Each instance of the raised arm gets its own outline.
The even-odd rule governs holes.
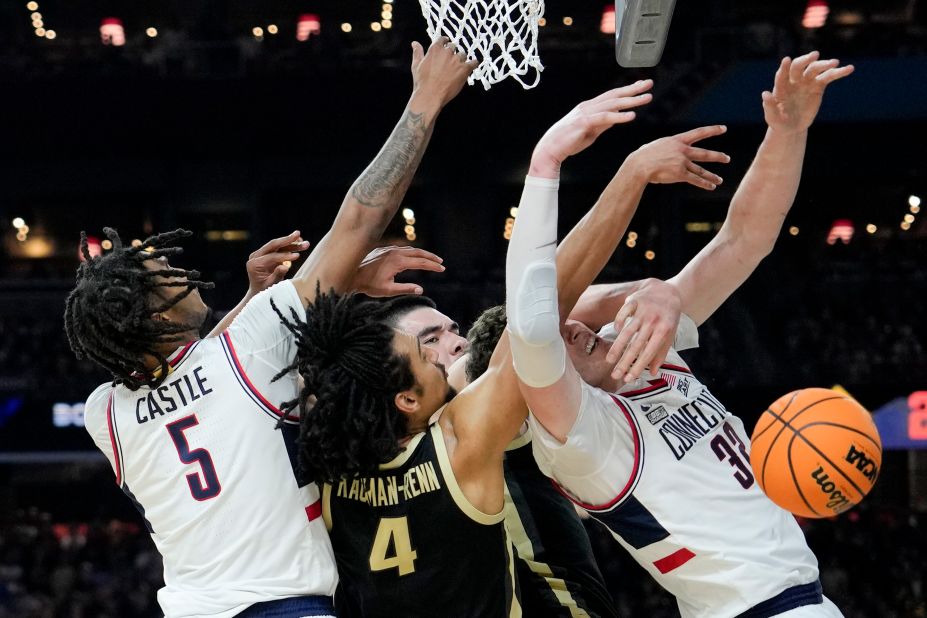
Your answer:
[[[732,199],[726,219],[719,233],[670,282],[679,289],[682,300],[682,310],[698,324],[702,323],[746,280],[763,258],[772,251],[783,223],[794,201],[800,180],[808,130],[818,111],[827,85],[852,73],[853,65],[839,67],[839,60],[819,60],[817,51],[794,59],[784,58],[776,73],[772,92],[762,92],[764,114],[768,129],[756,157]]]
[[[361,260],[372,249],[395,214],[418,167],[431,136],[438,115],[445,105],[459,93],[476,63],[467,62],[464,54],[456,54],[447,38],[441,37],[432,44],[426,55],[417,43],[413,44],[412,70],[414,81],[413,92],[400,120],[380,152],[351,187],[339,211],[332,228],[318,244],[292,280],[305,304],[314,300],[317,285],[326,290],[333,288],[340,293],[349,289]]]

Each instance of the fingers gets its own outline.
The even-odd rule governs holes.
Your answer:
[[[830,68],[833,68],[839,65],[839,60],[835,59],[830,59],[826,60],[818,60],[809,64],[807,68],[803,72],[801,76],[803,80],[808,80],[815,77]]]
[[[644,80],[640,80],[632,84],[607,91],[588,101],[589,104],[597,104],[605,100],[609,99],[635,96],[643,93],[651,89],[653,85],[653,80],[648,79]]]
[[[300,238],[300,232],[295,230],[286,236],[270,240],[257,250],[250,255],[249,259],[261,256],[271,252],[277,251],[288,245],[295,244],[302,242]]]
[[[447,47],[451,40],[446,36],[440,36],[433,40],[429,47],[429,51],[436,48],[440,48]]]
[[[415,270],[437,272],[444,272],[445,268],[443,265],[430,259],[422,258],[413,258],[404,256],[397,265],[397,273],[409,270]]]
[[[712,190],[718,185],[722,184],[723,180],[721,177],[705,169],[690,160],[686,165],[688,172],[707,182],[711,186],[701,188]]]
[[[268,287],[284,279],[292,264],[290,261],[285,261],[276,267],[269,278]]]
[[[276,253],[271,253],[258,257],[268,262],[273,262],[282,263],[288,261],[292,262],[300,258],[300,254],[296,252],[274,252]]]
[[[819,59],[819,52],[814,51],[801,56],[792,61],[789,70],[789,81],[794,84],[800,81],[804,72],[811,64],[811,63]]]
[[[660,364],[657,364],[655,358],[659,353],[666,339],[665,332],[661,329],[654,331],[649,338],[645,349],[637,357],[637,359],[628,371],[624,379],[627,384],[637,379],[641,376],[645,369],[650,369],[651,373],[656,374],[659,370]]]
[[[825,71],[816,77],[816,81],[825,85],[829,84],[834,81],[841,79],[853,73],[856,68],[852,65],[847,65],[847,66],[836,68],[832,68]]]
[[[687,158],[693,161],[720,163],[726,163],[730,162],[730,157],[726,154],[721,152],[695,147],[690,147],[683,152]]]
[[[717,184],[692,171],[687,171],[684,181],[689,184],[705,190],[712,191],[717,188]]]
[[[631,340],[624,352],[612,374],[617,379],[622,379],[615,374],[620,371],[623,375],[623,380],[627,383],[633,381],[630,372],[635,361],[640,355],[651,336],[652,330],[651,324],[642,324],[641,328]]]
[[[624,304],[617,314],[614,323],[618,336],[606,356],[606,360],[610,363],[616,363],[621,353],[624,349],[636,330],[637,324],[634,324],[634,320],[628,321],[634,314],[637,308],[638,302],[633,299],[629,299]]]
[[[415,41],[411,43],[412,51],[412,59],[411,66],[413,73],[421,63],[424,57],[424,50],[422,46],[419,42]]]
[[[699,127],[680,134],[677,137],[685,143],[689,145],[701,140],[720,135],[725,133],[728,128],[724,125],[712,125],[710,126]]]
[[[586,113],[593,114],[603,112],[615,112],[638,107],[648,104],[652,99],[652,94],[648,93],[645,93],[634,96],[628,97],[616,97],[607,99],[594,103],[590,103],[585,109]]]
[[[773,91],[781,91],[786,90],[790,87],[789,74],[792,63],[792,61],[789,57],[785,57],[781,62],[774,79],[774,86]]]
[[[443,263],[443,258],[435,254],[420,248],[410,247],[400,247],[395,250],[402,251],[405,256],[423,258],[439,263]]]
[[[631,122],[636,118],[635,112],[629,111],[627,112],[603,112],[589,116],[590,128],[596,129],[600,133],[606,129],[616,124]]]
[[[423,293],[423,288],[417,284],[407,283],[397,283],[393,282],[393,283],[386,285],[383,290],[383,294],[386,296],[393,296],[409,294],[420,295]]]

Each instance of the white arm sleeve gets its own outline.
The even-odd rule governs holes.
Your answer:
[[[558,194],[559,180],[527,176],[512,237],[508,248],[506,264],[506,278],[507,316],[514,367],[519,378],[528,386],[539,388],[551,385],[563,375],[565,368],[565,345],[560,337],[556,263]]]

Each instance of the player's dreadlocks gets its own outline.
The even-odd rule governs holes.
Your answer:
[[[468,382],[473,382],[483,374],[487,369],[494,350],[506,327],[507,323],[505,305],[498,305],[485,310],[477,319],[469,330],[467,336],[469,344],[467,363],[465,369]]]
[[[291,308],[291,322],[274,305],[274,309],[296,338],[297,358],[291,366],[280,372],[278,378],[296,367],[305,383],[298,400],[283,405],[288,410],[300,406],[299,459],[301,474],[306,481],[332,481],[375,471],[380,464],[390,461],[403,449],[397,443],[408,434],[408,421],[394,406],[395,393],[417,386],[408,358],[394,354],[392,343],[395,331],[384,322],[381,303],[353,295],[339,295],[332,291],[325,294],[317,292],[316,300],[307,308],[305,321]]]
[[[151,319],[152,314],[168,310],[196,289],[211,288],[213,284],[199,280],[200,272],[175,268],[149,270],[143,265],[145,261],[181,253],[183,249],[170,245],[181,238],[190,236],[192,232],[181,229],[149,237],[138,246],[124,247],[116,230],[104,227],[104,233],[113,245],[112,251],[103,256],[91,257],[86,233],[82,231],[80,247],[84,260],[77,269],[76,286],[67,298],[64,320],[66,332],[72,350],[79,359],[89,358],[110,371],[115,381],[135,390],[142,386],[156,387],[168,376],[169,362],[158,350],[162,344],[180,342],[185,332],[199,329],[200,324],[185,324]],[[158,287],[187,287],[184,291],[163,302],[153,293]],[[161,371],[145,370],[145,355],[157,358]],[[180,278],[169,281],[157,279],[167,277]]]

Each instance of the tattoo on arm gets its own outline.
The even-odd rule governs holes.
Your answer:
[[[406,111],[381,151],[352,187],[352,197],[365,207],[381,209],[401,199],[407,189],[422,158],[433,128],[426,124],[425,114]]]

